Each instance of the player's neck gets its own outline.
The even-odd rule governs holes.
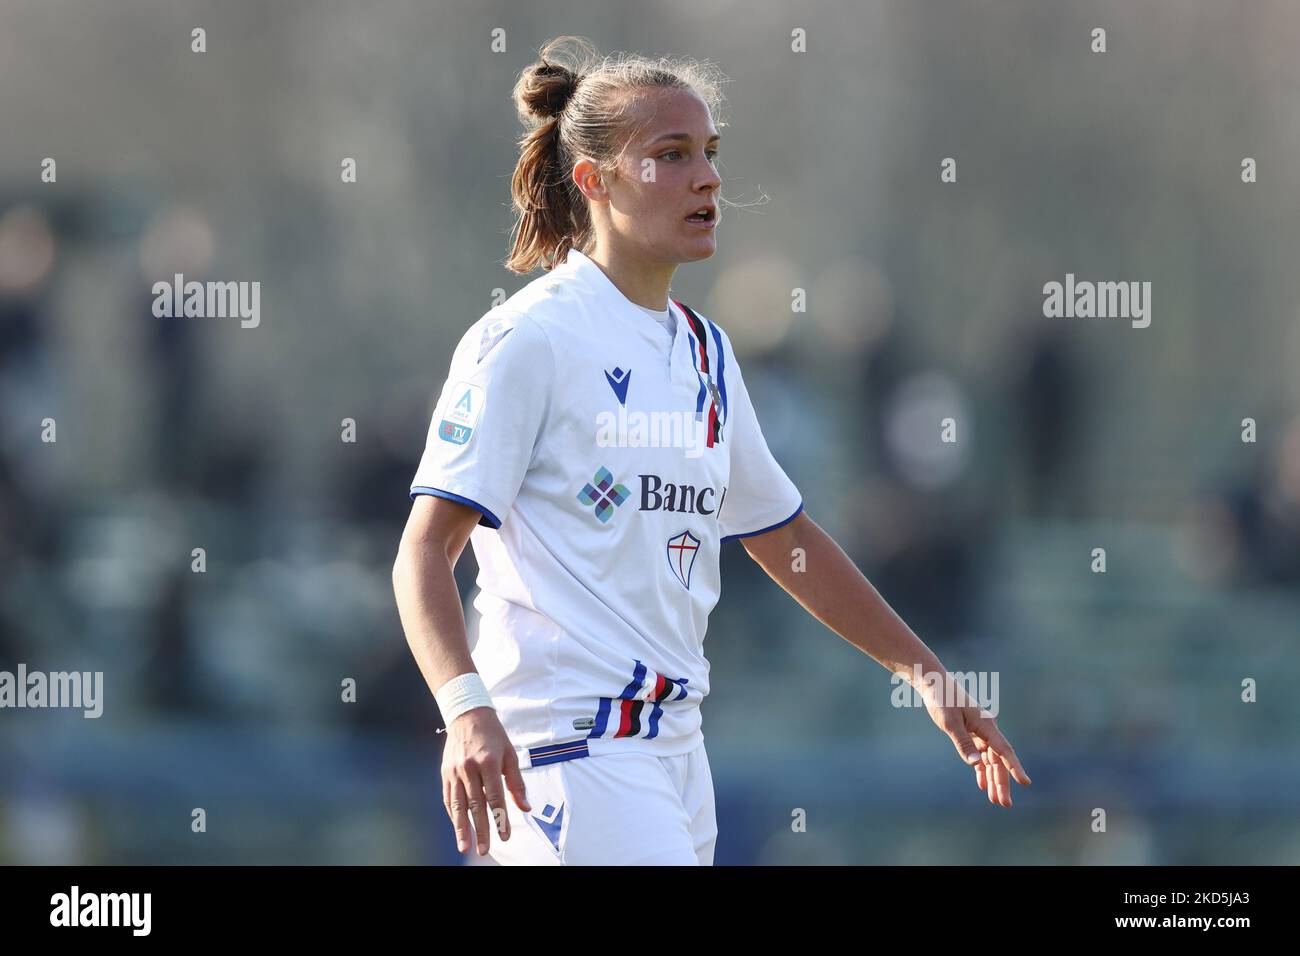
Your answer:
[[[677,263],[647,262],[644,258],[631,256],[611,246],[596,244],[588,256],[605,274],[619,291],[630,301],[638,305],[661,312],[668,309],[668,296]]]

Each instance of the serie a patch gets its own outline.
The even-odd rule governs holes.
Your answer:
[[[445,412],[439,426],[438,434],[442,440],[464,446],[469,440],[484,405],[484,390],[480,387],[464,381],[455,384],[451,392],[451,403]]]

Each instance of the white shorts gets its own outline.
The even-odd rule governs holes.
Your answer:
[[[712,779],[704,744],[680,756],[660,757],[642,753],[610,753],[568,760],[522,770],[531,814],[521,811],[507,793],[511,838],[504,842],[493,832],[488,853],[498,864],[511,865],[712,865],[717,832]]]

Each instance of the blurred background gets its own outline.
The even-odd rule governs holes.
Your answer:
[[[730,78],[721,161],[728,210],[714,259],[681,268],[673,291],[730,332],[770,444],[822,524],[950,669],[999,672],[999,721],[1035,781],[1008,811],[992,806],[923,710],[891,707],[889,674],[811,619],[732,543],[706,645],[714,685],[703,715],[721,822],[718,863],[1292,864],[1300,860],[1300,662],[1300,271],[1299,5],[1286,2],[822,2],[418,2],[226,4],[180,0],[0,0],[0,669],[104,671],[104,713],[0,709],[0,861],[8,863],[458,863],[439,790],[440,720],[399,629],[389,578],[432,408],[462,330],[529,279],[505,271],[517,122],[508,97],[517,73],[553,35],[581,33],[601,48],[712,59]],[[153,282],[188,279],[261,282],[261,322],[153,316]],[[1066,278],[1152,283],[1152,320],[1044,318],[1043,286]],[[457,575],[467,599],[477,570],[468,550]],[[939,418],[957,419],[957,443],[936,443]],[[343,157],[357,159],[357,183],[339,181]],[[1242,183],[1242,158],[1257,160],[1258,183]],[[943,158],[957,160],[957,182],[939,182]],[[1244,679],[1258,681],[1258,702],[1241,702]],[[807,53],[790,52],[794,29],[806,29]],[[193,28],[206,29],[207,52],[191,52]],[[1094,27],[1106,29],[1107,53],[1092,53]],[[793,288],[806,289],[807,312],[791,311]],[[1093,573],[1093,548],[1106,548],[1106,573]],[[45,158],[57,160],[57,182],[41,182]]]

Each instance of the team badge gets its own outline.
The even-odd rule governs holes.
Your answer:
[[[469,441],[483,405],[484,395],[482,388],[467,382],[457,382],[451,392],[453,403],[440,423],[438,431],[440,439],[454,444],[463,445]]]
[[[667,543],[667,558],[670,569],[685,588],[689,590],[692,568],[702,540],[686,530],[670,538]]]

